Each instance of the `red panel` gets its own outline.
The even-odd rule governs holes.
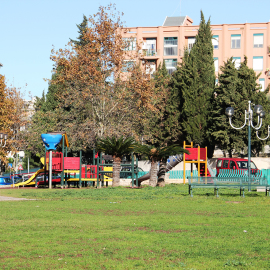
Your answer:
[[[198,158],[198,148],[188,148],[187,150],[191,153],[188,155],[189,154],[185,154],[185,159],[188,160],[197,160]]]
[[[188,148],[186,149],[191,153],[188,155],[189,154],[185,154],[185,159],[188,160],[198,160],[198,148]],[[200,159],[202,160],[206,160],[206,148],[200,148]]]
[[[97,178],[97,166],[95,165],[88,165],[85,167],[84,165],[82,168],[82,172],[81,177],[84,178]],[[85,171],[86,168],[86,173]]]
[[[64,169],[79,170],[80,168],[80,157],[64,157]]]
[[[60,152],[52,152],[52,170],[58,171],[62,171],[62,153]],[[47,152],[46,155],[46,162],[48,165],[49,161],[49,152]]]
[[[200,148],[200,159],[205,160],[206,160],[206,148]]]

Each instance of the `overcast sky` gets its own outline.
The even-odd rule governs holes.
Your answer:
[[[78,35],[78,29],[76,25],[81,23],[83,18],[83,13],[87,16],[97,13],[99,5],[105,6],[112,2],[116,4],[117,10],[124,13],[123,19],[126,27],[145,26],[161,26],[167,16],[183,16],[187,15],[194,20],[193,25],[198,25],[200,21],[200,10],[203,11],[206,20],[211,16],[211,24],[220,24],[270,22],[270,14],[268,6],[270,2],[259,0],[255,1],[251,0],[227,0],[223,1],[215,0],[140,0],[133,1],[123,0],[108,1],[102,0],[0,0],[0,62],[3,66],[0,70],[0,74],[5,75],[8,86],[14,86],[21,89],[25,92],[30,92],[32,96],[41,96],[43,91],[47,92],[48,84],[42,78],[51,78],[52,62],[50,59],[50,55],[53,44],[56,49],[63,48],[68,42],[70,38],[75,39]]]

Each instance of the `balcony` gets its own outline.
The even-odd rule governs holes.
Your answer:
[[[153,49],[142,49],[141,51],[140,49],[139,56],[140,58],[149,59],[156,59],[160,57],[159,50]]]

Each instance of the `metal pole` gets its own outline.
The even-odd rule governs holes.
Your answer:
[[[69,174],[65,173],[65,189],[67,187],[67,183],[68,175]],[[67,145],[65,148],[65,157],[67,157]]]
[[[44,187],[46,187],[46,181],[47,167],[47,153],[46,155],[47,151],[45,147],[45,155],[44,170]]]
[[[250,123],[249,121],[248,132],[248,177],[249,185],[248,190],[251,191],[251,170],[250,165],[251,161],[250,163],[251,159],[251,130]]]
[[[132,152],[131,156],[132,155],[131,167],[132,171],[132,189],[134,186],[134,155]]]
[[[63,189],[64,177],[64,146],[65,148],[64,143],[64,135],[62,135],[62,165],[61,180],[61,189]]]
[[[28,158],[28,175],[29,173],[29,156]]]
[[[138,188],[138,156],[136,156],[136,185]]]
[[[248,191],[251,191],[251,185],[250,187],[251,181],[250,183],[251,179],[250,167],[251,155],[251,101],[249,101],[249,105],[248,118],[248,178],[249,184]]]
[[[99,188],[99,156],[97,159],[97,188]]]
[[[79,179],[79,188],[81,188],[81,180],[82,166],[82,160],[81,162],[82,158],[82,152],[80,149],[80,166]]]
[[[49,189],[52,189],[52,150],[50,150],[49,153]]]

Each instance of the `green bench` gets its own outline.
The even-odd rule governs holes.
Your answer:
[[[262,188],[265,189],[265,194],[269,196],[269,191],[270,185],[268,185],[267,179],[264,177],[249,177],[251,178],[245,177],[196,177],[190,176],[189,178],[188,176],[189,188],[189,193],[192,198],[193,196],[193,189],[196,188],[212,188],[214,189],[214,193],[218,198],[218,190],[222,188],[239,188],[240,190],[240,196],[244,196],[245,189],[251,190],[252,189]]]

